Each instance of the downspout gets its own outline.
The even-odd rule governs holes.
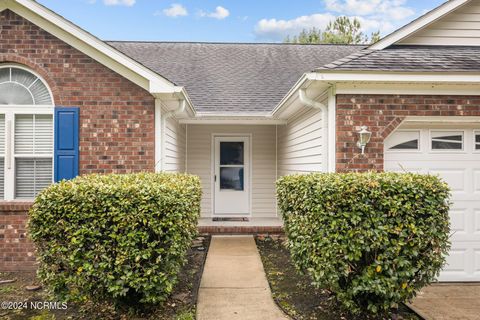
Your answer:
[[[162,135],[161,142],[162,147],[161,148],[162,152],[161,153],[161,167],[164,172],[165,170],[165,166],[166,152],[165,148],[166,148],[165,140],[166,136],[166,123],[169,118],[173,117],[182,113],[186,108],[186,101],[186,99],[179,100],[179,107],[176,109],[168,112],[164,115],[161,118]]]
[[[322,114],[322,133],[323,147],[325,151],[325,154],[323,154],[323,171],[326,172],[328,171],[328,127],[327,129],[328,123],[327,113],[328,114],[327,108],[324,104],[309,98],[307,95],[306,88],[300,88],[299,93],[299,97],[300,101],[304,106],[313,108],[321,110]]]
[[[185,168],[184,172],[187,173],[188,171],[188,124],[185,124],[185,165],[184,169]]]

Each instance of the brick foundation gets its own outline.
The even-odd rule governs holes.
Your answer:
[[[382,171],[384,164],[384,141],[402,122],[408,116],[480,116],[480,96],[444,96],[422,95],[338,95],[336,109],[336,167],[337,171],[366,171],[371,170]],[[371,141],[366,148],[366,154],[361,157],[360,150],[356,145],[358,138],[357,131],[365,124],[372,133]]]
[[[31,205],[31,202],[0,202],[0,272],[5,271],[28,271],[36,269],[34,253],[35,249],[32,243],[27,237],[27,229],[28,211]]]
[[[284,234],[283,227],[277,226],[268,227],[264,226],[200,226],[198,229],[199,233],[212,234],[212,235],[217,234],[226,234],[224,235],[233,234]]]

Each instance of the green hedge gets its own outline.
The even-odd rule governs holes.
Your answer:
[[[418,290],[433,281],[443,266],[449,249],[449,187],[437,177],[429,175],[386,173],[347,173],[343,174],[318,174],[287,176],[277,181],[277,195],[283,216],[292,258],[298,268],[311,275],[315,285],[330,290],[347,309],[354,313],[362,312],[383,313],[413,297]]]
[[[171,292],[186,257],[186,253],[196,233],[200,207],[201,191],[199,177],[183,174],[166,174],[141,173],[124,175],[89,175],[54,184],[39,194],[30,212],[29,232],[37,248],[37,256],[40,262],[39,275],[45,285],[60,298],[67,301],[109,301],[122,304],[155,303],[165,300]]]

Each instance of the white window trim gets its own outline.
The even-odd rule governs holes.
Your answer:
[[[467,137],[466,130],[458,129],[429,129],[429,140],[428,144],[429,152],[434,153],[467,153],[466,148]],[[462,136],[462,149],[433,149],[432,145],[433,135],[434,132],[461,132]],[[456,141],[451,141],[454,142]]]
[[[472,148],[474,153],[480,153],[480,149],[476,149],[476,144],[477,144],[476,140],[476,136],[479,135],[480,135],[480,130],[475,130],[474,128],[473,133],[473,138],[472,140],[473,148]]]
[[[400,129],[395,131],[394,131],[393,135],[394,134],[401,132],[417,132],[418,134],[418,148],[416,149],[392,149],[395,145],[392,146],[387,148],[388,152],[395,153],[421,153],[422,151],[423,144],[422,139],[422,134],[421,130],[417,129]],[[389,136],[386,140],[391,138],[391,136]]]
[[[52,105],[0,105],[0,114],[5,114],[5,138],[4,171],[4,200],[9,201],[16,200],[15,195],[15,152],[14,148],[15,130],[15,114],[52,115],[53,126],[52,135],[52,141],[54,141],[54,131],[55,123],[54,108],[55,104],[52,92],[45,80],[37,73],[29,69],[17,64],[1,64],[0,68],[15,68],[22,69],[35,75],[46,87],[51,97]],[[30,157],[26,155],[21,155],[18,157],[32,158],[52,158],[52,184],[54,179],[54,146],[52,146],[52,154],[30,155]],[[22,198],[22,200],[30,200],[26,199]]]
[[[45,107],[51,107],[55,105],[54,101],[54,97],[50,87],[49,86],[45,80],[39,74],[34,71],[19,64],[11,63],[7,64],[4,64],[0,65],[0,69],[9,68],[14,68],[23,70],[32,74],[38,78],[33,82],[41,81],[44,85],[48,91],[50,98],[52,102],[52,105],[43,105]],[[14,83],[24,86],[32,96],[32,100],[35,101],[35,100],[29,88],[27,88],[22,84],[15,82]],[[17,107],[28,107],[32,107],[32,105],[17,105]],[[35,107],[43,106],[41,105],[33,105]],[[1,108],[4,105],[0,105]]]
[[[4,161],[5,165],[4,192],[4,200],[10,201],[12,200],[16,200],[15,195],[15,162],[16,158],[52,158],[52,182],[53,184],[54,158],[54,151],[53,153],[54,146],[52,146],[52,154],[24,154],[16,155],[14,150],[15,144],[15,115],[20,114],[47,115],[52,115],[53,123],[54,125],[54,110],[53,106],[46,108],[31,106],[27,108],[22,108],[21,112],[14,111],[15,107],[14,105],[6,107],[0,106],[0,114],[5,114],[5,156]],[[52,130],[52,142],[54,138],[54,130]]]

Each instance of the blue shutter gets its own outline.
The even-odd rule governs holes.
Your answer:
[[[66,179],[67,180],[75,178],[79,173],[79,108],[75,107],[55,107],[55,129],[54,170],[54,177],[56,182]]]

